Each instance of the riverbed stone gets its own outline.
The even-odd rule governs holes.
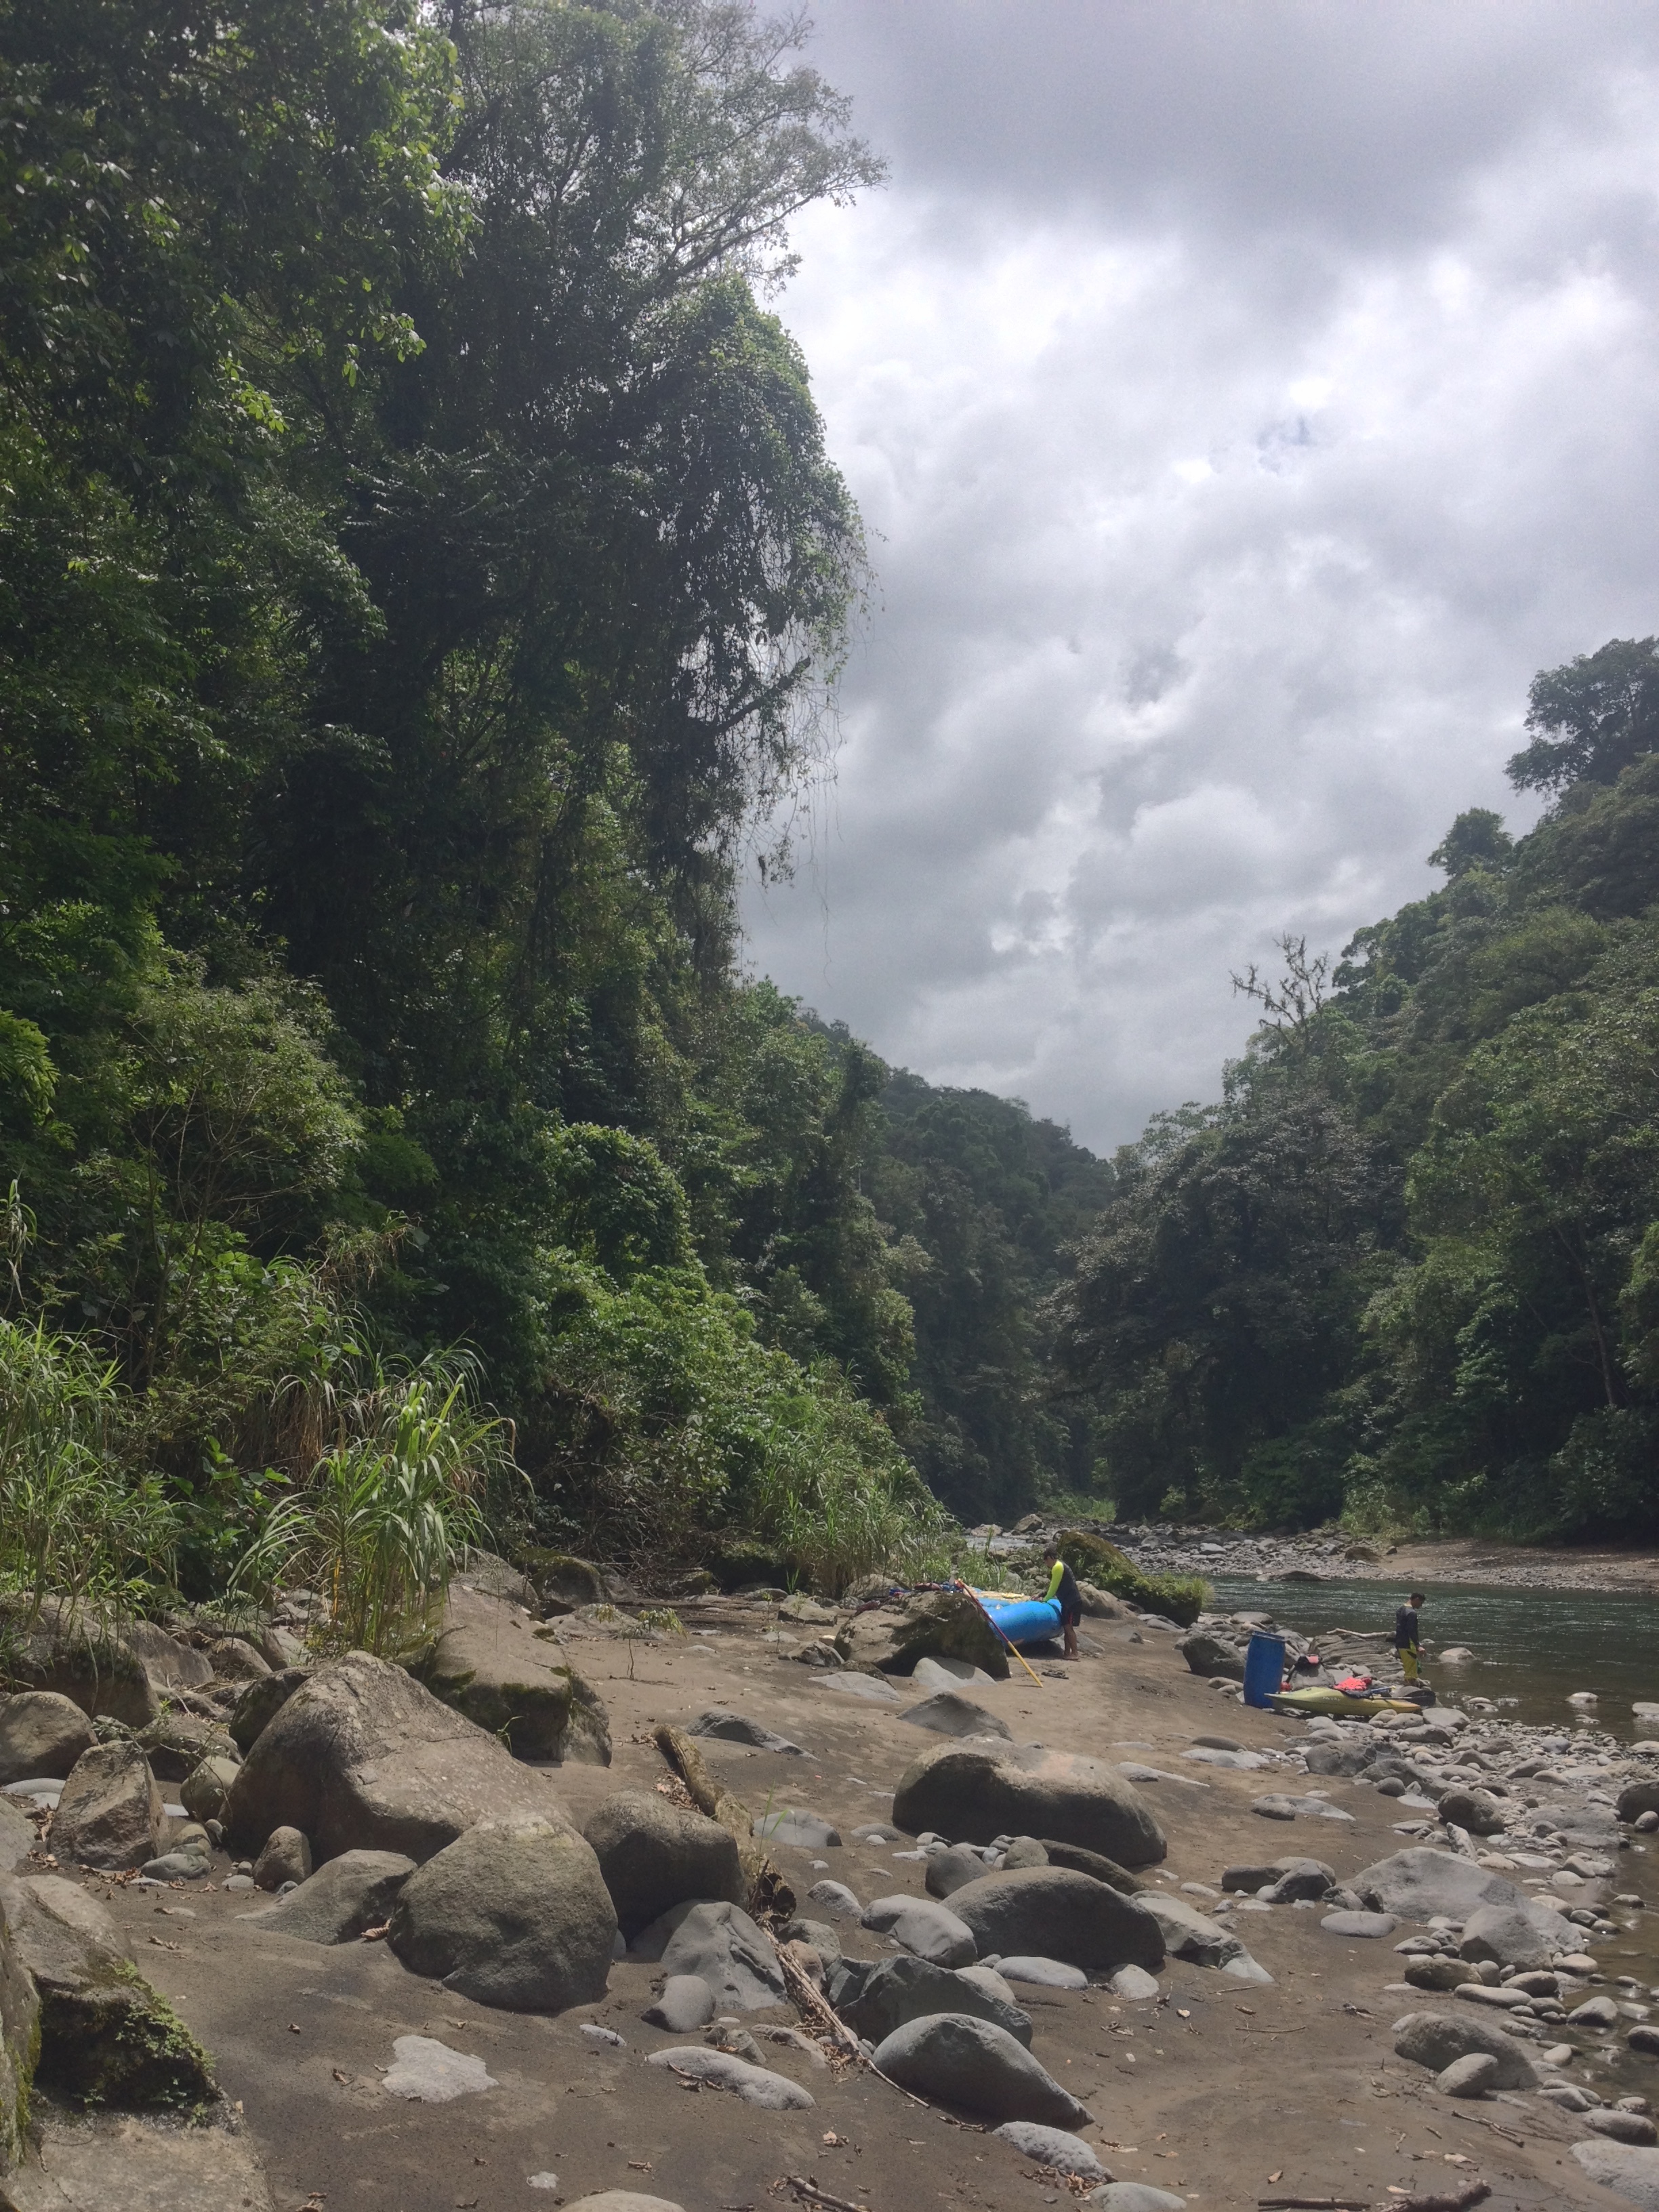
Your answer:
[[[1527,1911],[1503,1904],[1480,1905],[1467,1917],[1458,1947],[1462,1958],[1471,1960],[1492,1960],[1501,1966],[1525,1970],[1546,1966],[1560,1945],[1552,1942]]]
[[[782,2001],[786,1986],[771,1944],[744,1910],[726,1901],[713,1901],[677,1905],[642,1932],[630,1950],[630,1956],[659,1960],[666,1975],[695,1974],[709,1984],[720,2010],[730,2012],[761,2009]]]
[[[757,1838],[800,1850],[813,1851],[842,1845],[842,1836],[833,1824],[806,1809],[785,1808],[775,1810],[756,1822],[754,1832]]]
[[[139,1732],[136,1738],[159,1782],[181,1784],[204,1759],[217,1758],[240,1764],[240,1753],[227,1729],[187,1713],[168,1711]]]
[[[1393,1914],[1370,1911],[1340,1910],[1323,1917],[1319,1924],[1325,1932],[1335,1936],[1352,1939],[1376,1939],[1393,1934],[1400,1924]]]
[[[746,1717],[716,1706],[702,1711],[687,1727],[686,1733],[692,1736],[738,1743],[758,1750],[787,1755],[805,1756],[802,1746]]]
[[[834,1645],[848,1668],[863,1670],[907,1674],[922,1656],[951,1657],[967,1661],[997,1681],[1006,1680],[1010,1671],[1006,1647],[977,1601],[966,1592],[951,1588],[916,1592],[900,1610],[884,1607],[853,1615],[836,1632]]]
[[[375,1850],[352,1850],[331,1860],[284,1898],[246,1918],[262,1929],[316,1943],[332,1945],[355,1941],[368,1928],[385,1925],[404,1884],[415,1870],[415,1862],[403,1855]]]
[[[905,2023],[878,2044],[873,2061],[878,2070],[906,2088],[979,2121],[1029,2120],[1072,2130],[1088,2124],[1093,2117],[1013,2036],[988,2021],[963,2014],[928,2014]]]
[[[1499,2071],[1493,2086],[1507,2089],[1526,2089],[1537,2086],[1540,2073],[1530,2054],[1516,2039],[1471,2009],[1458,2017],[1428,2011],[1408,2014],[1394,2024],[1394,2048],[1397,2055],[1437,2075],[1458,2059],[1476,2052],[1486,2052],[1498,2062]]]
[[[1443,2094],[1458,2099],[1479,2099],[1492,2092],[1498,2086],[1500,2067],[1498,2060],[1488,2051],[1472,2052],[1453,2062],[1436,2076],[1435,2087]]]
[[[861,1924],[875,1932],[890,1935],[908,1951],[941,1967],[954,1968],[973,1963],[980,1949],[971,1929],[954,1910],[935,1901],[900,1893],[873,1900],[862,1911]]]
[[[1659,2212],[1659,2150],[1593,2138],[1571,2146],[1576,2160],[1591,2179],[1638,2208],[1638,2212]]]
[[[1113,2179],[1090,2145],[1080,2137],[1066,2130],[1027,2121],[1011,2121],[1001,2124],[992,2131],[996,2137],[1010,2144],[1018,2154],[1050,2171],[1091,2183],[1102,2184]]]
[[[241,1761],[233,1758],[213,1756],[203,1759],[179,1785],[179,1800],[194,1820],[221,1820],[227,1797]]]
[[[303,1884],[313,1873],[313,1856],[309,1841],[301,1830],[290,1826],[279,1826],[270,1834],[254,1864],[253,1874],[257,1887],[275,1892],[289,1883]]]
[[[1472,1860],[1443,1850],[1419,1847],[1400,1851],[1350,1877],[1348,1886],[1358,1894],[1402,1920],[1421,1923],[1439,1916],[1462,1922],[1482,1905],[1500,1905],[1525,1912],[1528,1901],[1525,1893],[1501,1875],[1484,1869]]]
[[[1463,1828],[1471,1834],[1483,1838],[1501,1832],[1506,1826],[1506,1816],[1493,1796],[1483,1789],[1456,1786],[1443,1793],[1436,1804],[1437,1817],[1444,1823]]]
[[[1104,1853],[1067,1843],[1049,1835],[1040,1838],[1051,1865],[1085,1874],[1127,1895],[1137,1895],[1150,1886]]]
[[[741,1906],[749,1893],[735,1838],[728,1830],[698,1813],[671,1805],[654,1791],[622,1791],[603,1801],[586,1822],[583,1832],[596,1855],[623,1936],[629,1940],[675,1905],[702,1900],[725,1900]]]
[[[517,1759],[609,1765],[612,1758],[608,1718],[602,1699],[569,1662],[552,1628],[541,1629],[520,1605],[458,1583],[451,1587],[434,1644],[415,1666],[415,1672],[437,1698],[505,1743]]]
[[[950,1909],[968,1929],[979,1953],[1050,1957],[1076,1967],[1109,1972],[1129,1963],[1153,1970],[1164,1962],[1166,1935],[1151,1907],[1170,1901],[1148,1895],[1131,1900],[1106,1885],[1067,1869],[1048,1866],[986,1875],[953,1893]]]
[[[1167,1953],[1194,1965],[1212,1968],[1226,1968],[1244,1954],[1244,1946],[1235,1931],[1204,1914],[1188,1899],[1149,1889],[1134,1900],[1137,1908],[1157,1923]],[[1163,1963],[1158,1959],[1136,1954],[1128,1962],[1151,1968]]]
[[[716,2003],[714,1990],[701,1975],[678,1974],[668,1977],[659,1995],[641,2016],[647,2023],[676,2033],[691,2033],[707,2025],[714,2016]]]
[[[705,2081],[737,2094],[742,2100],[764,2110],[781,2112],[812,2109],[815,2100],[809,2092],[784,2075],[722,2051],[699,2045],[671,2047],[651,2053],[646,2063]]]
[[[157,1691],[137,1655],[123,1638],[90,1628],[74,1620],[65,1607],[49,1600],[33,1629],[26,1630],[17,1614],[9,1618],[8,1669],[10,1679],[27,1690],[53,1692],[67,1698],[91,1718],[107,1717],[137,1730],[156,1718],[161,1708]]]
[[[1012,1741],[1012,1731],[1000,1717],[954,1690],[939,1692],[903,1711],[897,1717],[906,1723],[955,1739],[989,1736]]]
[[[313,1670],[307,1666],[296,1665],[270,1674],[250,1684],[241,1692],[227,1727],[240,1755],[246,1759],[256,1740],[284,1705],[310,1678]]]
[[[987,1870],[987,1862],[978,1852],[964,1846],[953,1846],[930,1856],[924,1873],[924,1884],[930,1895],[942,1901],[968,1883],[983,1877]]]
[[[1148,1803],[1121,1774],[1103,1761],[1034,1745],[1009,1746],[945,1742],[923,1752],[904,1772],[895,1792],[893,1818],[899,1827],[914,1835],[931,1829],[957,1842],[990,1844],[1000,1836],[1022,1833],[1083,1845],[1130,1868],[1157,1863],[1166,1856],[1166,1842]]]
[[[388,1942],[405,1966],[483,2003],[515,2011],[556,2012],[605,1995],[617,1927],[596,1856],[584,1838],[561,1822],[521,1820],[482,1821],[431,1857],[404,1885],[393,1911]]]
[[[1082,2201],[1099,2212],[1185,2212],[1188,2200],[1183,2197],[1148,2184],[1131,2181],[1112,2183],[1091,2191]]]
[[[81,1756],[97,1741],[90,1720],[79,1705],[64,1695],[51,1691],[31,1691],[13,1695],[0,1702],[0,1784],[36,1778],[66,1778]]]
[[[1011,1998],[1000,1998],[969,1976],[913,1956],[878,1960],[864,1978],[858,1996],[842,2008],[842,2016],[857,2034],[878,2043],[908,2021],[930,2014],[958,2013],[989,2020],[1029,2048],[1033,2030],[1030,2015]]]
[[[161,1795],[142,1751],[130,1740],[95,1745],[82,1754],[66,1781],[52,1820],[52,1841],[54,1853],[64,1864],[80,1863],[111,1872],[137,1869],[160,1854],[164,1823]]]
[[[999,1970],[1012,1984],[1025,1984],[1030,1986],[1079,1990],[1088,1987],[1088,1975],[1081,1969],[1058,1960],[1036,1955],[1005,1955],[1000,1959]]]
[[[1244,1674],[1244,1650],[1233,1640],[1210,1628],[1196,1627],[1178,1640],[1176,1646],[1192,1673],[1206,1677],[1221,1677],[1242,1683]]]
[[[303,1679],[256,1737],[226,1801],[223,1820],[229,1840],[240,1849],[258,1850],[275,1827],[291,1825],[307,1835],[319,1862],[354,1848],[396,1850],[422,1863],[481,1820],[562,1820],[548,1777],[516,1761],[500,1742],[443,1703],[398,1667],[356,1651]]]

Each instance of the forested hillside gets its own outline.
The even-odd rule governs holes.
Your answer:
[[[1121,1509],[1299,1522],[1344,1510],[1355,1521],[1565,1534],[1653,1534],[1659,1529],[1659,640],[1618,641],[1538,678],[1531,692],[1528,744],[1510,764],[1515,788],[1548,795],[1543,820],[1516,840],[1488,810],[1461,815],[1431,858],[1445,885],[1357,936],[1334,969],[1291,941],[1282,980],[1237,979],[1261,1006],[1263,1023],[1216,1105],[1166,1114],[1115,1160],[1115,1191],[1055,1300],[1059,1360],[1074,1385],[1093,1392]]]
[[[122,1576],[251,1576],[328,1526],[366,1558],[390,1526],[601,1549],[663,1579],[704,1560],[836,1575],[927,1548],[943,1523],[915,1468],[964,1510],[1017,1509],[1072,1471],[1088,1423],[1045,1413],[1034,1308],[1109,1178],[1058,1132],[979,1094],[933,1093],[737,969],[734,885],[779,801],[823,763],[822,718],[866,567],[857,515],[825,452],[804,361],[763,299],[787,264],[789,218],[878,179],[841,100],[749,9],[712,0],[422,7],[410,0],[6,0],[0,7],[0,1403],[9,1473],[44,1500],[27,1533],[10,1499],[0,1574]]]

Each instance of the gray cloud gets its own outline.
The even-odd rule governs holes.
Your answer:
[[[814,816],[796,884],[749,901],[754,963],[924,1073],[1019,1094],[1097,1146],[1126,1139],[1156,1107],[1213,1092],[1249,1026],[1226,978],[1288,927],[1331,946],[1433,880],[1421,859],[1462,805],[1516,806],[1501,777],[1534,668],[1654,626],[1659,342],[1654,315],[1659,9],[1620,6],[1224,4],[827,0],[812,58],[856,96],[862,124],[894,161],[893,186],[854,210],[816,211],[799,228],[804,268],[781,306],[808,351],[835,451],[870,521],[879,588],[845,676],[839,781]]]

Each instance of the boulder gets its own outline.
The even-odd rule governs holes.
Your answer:
[[[1501,1966],[1525,1970],[1545,1967],[1560,1947],[1559,1941],[1553,1942],[1527,1911],[1501,1903],[1478,1906],[1465,1920],[1459,1950],[1463,1960],[1493,1961]]]
[[[649,2055],[647,2063],[673,2069],[676,2073],[714,2082],[717,2087],[734,2093],[744,2101],[764,2110],[781,2112],[811,2109],[816,2102],[809,2092],[784,2075],[748,2062],[729,2053],[702,2045],[672,2046]]]
[[[258,1850],[277,1826],[294,1826],[308,1836],[319,1862],[354,1848],[393,1850],[423,1863],[480,1820],[529,1821],[562,1819],[547,1778],[516,1762],[498,1741],[439,1700],[399,1668],[356,1651],[304,1678],[257,1736],[227,1799],[223,1817],[228,1837],[240,1848]]]
[[[179,1800],[192,1818],[203,1821],[221,1819],[229,1790],[234,1783],[240,1761],[222,1757],[206,1758],[185,1777],[179,1789]]]
[[[1474,2053],[1487,2053],[1498,2062],[1499,2070],[1492,2086],[1506,2089],[1526,2089],[1536,2087],[1540,2078],[1537,2067],[1522,2044],[1496,2024],[1481,2018],[1476,2009],[1471,2008],[1456,2017],[1430,2012],[1409,2013],[1394,2023],[1394,2046],[1396,2055],[1438,2075],[1456,2060]]]
[[[1121,1968],[1109,1978],[1109,1985],[1115,1994],[1127,2001],[1144,2001],[1154,1999],[1160,1994],[1157,1978],[1140,1967],[1132,1966]]]
[[[524,1553],[524,1570],[545,1615],[568,1614],[580,1605],[604,1603],[610,1594],[605,1573],[596,1565],[574,1556],[550,1550],[533,1549]]]
[[[971,1930],[955,1911],[937,1902],[897,1894],[874,1900],[864,1909],[860,1922],[866,1928],[892,1936],[906,1950],[939,1966],[952,1968],[973,1964],[979,1950]]]
[[[1437,1957],[1413,1957],[1405,1963],[1404,1978],[1412,1987],[1434,1992],[1447,1993],[1468,1984],[1480,1984],[1480,1978],[1475,1966],[1458,1958]]]
[[[950,1911],[966,1926],[980,1954],[1037,1955],[1059,1959],[1073,1966],[1109,1972],[1128,1963],[1155,1970],[1163,1962],[1166,1948],[1165,1932],[1148,1906],[1172,1902],[1147,1893],[1133,1900],[1108,1886],[1068,1869],[1048,1867],[988,1875],[953,1893]]]
[[[73,1700],[57,1692],[36,1690],[7,1697],[0,1705],[0,1784],[45,1777],[66,1778],[82,1754],[98,1740],[85,1711]]]
[[[1038,1987],[1081,1990],[1088,1987],[1088,1977],[1083,1970],[1051,1958],[1017,1955],[1002,1957],[998,1972],[1012,1984],[1027,1984]]]
[[[1500,2070],[1498,2062],[1489,2052],[1473,2052],[1454,2062],[1436,2076],[1435,2087],[1443,2094],[1458,2099],[1479,2099],[1496,2088]]]
[[[1631,2145],[1651,2147],[1659,2142],[1659,2132],[1652,2120],[1644,2114],[1615,2107],[1609,2109],[1591,2109],[1582,2115],[1583,2125],[1600,2135]]]
[[[1620,1791],[1615,1803],[1615,1816],[1620,1821],[1632,1822],[1649,1811],[1659,1811],[1659,1778],[1640,1779],[1628,1783]]]
[[[745,1717],[719,1707],[704,1710],[689,1725],[685,1733],[692,1736],[732,1742],[774,1753],[805,1756],[800,1745]]]
[[[404,1884],[392,1913],[388,1942],[404,1966],[482,2003],[514,2011],[556,2012],[604,1996],[617,1930],[616,1917],[594,1854],[583,1838],[561,1822],[522,1819],[483,1820],[420,1865]]]
[[[1659,2150],[1599,2140],[1575,2142],[1571,2147],[1573,2156],[1589,2179],[1638,2209],[1638,2212],[1659,2212]]]
[[[1443,1822],[1462,1827],[1474,1836],[1486,1837],[1503,1832],[1506,1819],[1496,1799],[1488,1791],[1477,1788],[1456,1787],[1444,1792],[1437,1802],[1437,1814]]]
[[[423,2104],[447,2103],[465,2095],[483,2093],[501,2086],[478,2056],[459,2052],[434,2038],[405,2034],[393,2039],[394,2063],[381,2075],[380,2085],[385,2093]]]
[[[988,1870],[985,1859],[978,1853],[964,1846],[953,1846],[928,1858],[924,1876],[925,1887],[932,1897],[943,1900],[969,1882],[982,1878]]]
[[[142,1751],[130,1740],[95,1745],[82,1754],[69,1777],[52,1819],[51,1838],[53,1854],[64,1863],[81,1863],[112,1872],[140,1868],[160,1852],[164,1819],[161,1795]]]
[[[1400,1924],[1392,1914],[1358,1910],[1339,1910],[1323,1917],[1320,1924],[1324,1932],[1340,1938],[1367,1940],[1378,1939],[1393,1934]]]
[[[631,2191],[617,2189],[605,2191],[583,2197],[565,2208],[565,2212],[683,2212],[683,2208],[674,2202]]]
[[[858,1996],[842,2008],[842,2018],[860,2036],[878,2043],[907,2021],[929,2014],[954,2013],[989,2020],[1029,2048],[1032,2033],[1031,2018],[1016,2003],[990,1992],[972,1978],[975,1969],[958,1973],[912,1955],[879,1960],[865,1977]]]
[[[808,1899],[836,1918],[859,1919],[863,1909],[854,1893],[844,1884],[826,1878],[815,1883],[808,1890]]]
[[[32,1820],[17,1800],[0,1796],[0,1872],[21,1869],[40,1844],[40,1834]],[[3,1963],[0,1961],[0,2033],[3,2033]],[[3,2092],[3,2060],[0,2058],[0,2094]],[[0,2141],[3,2141],[3,2118],[0,2116]]]
[[[726,1828],[696,1813],[673,1807],[654,1791],[623,1791],[605,1800],[586,1821],[583,1832],[596,1855],[622,1930],[629,1941],[675,1905],[696,1900],[723,1900],[740,1905],[747,1901],[748,1889],[734,1837]]]
[[[1004,2123],[991,2132],[1011,2145],[1018,2154],[1048,2171],[1092,2183],[1103,2183],[1112,2179],[1092,2149],[1083,2139],[1067,2131],[1023,2120]]]
[[[979,2121],[1028,2120],[1073,2130],[1093,2118],[1010,2033],[985,2020],[964,2014],[939,2014],[915,2018],[896,2029],[878,2045],[873,2062],[878,2069],[903,2087]]]
[[[904,1723],[951,1738],[992,1736],[1012,1741],[1012,1732],[1001,1719],[954,1690],[939,1692],[902,1712],[898,1717]]]
[[[161,1701],[140,1659],[125,1639],[74,1622],[64,1609],[49,1600],[33,1629],[27,1631],[15,1614],[6,1624],[9,1635],[7,1660],[9,1678],[28,1689],[54,1692],[69,1699],[90,1717],[108,1717],[138,1729],[157,1717]]]
[[[153,1684],[164,1692],[179,1688],[196,1689],[213,1678],[213,1662],[203,1653],[156,1624],[137,1620],[125,1625],[123,1638],[143,1666]]]
[[[810,1852],[841,1845],[840,1832],[830,1822],[804,1808],[779,1808],[755,1822],[754,1833],[758,1838]]]
[[[727,2012],[762,2009],[781,2002],[785,1995],[783,1978],[771,1944],[746,1911],[727,1901],[677,1905],[641,1934],[629,1951],[632,1957],[659,1960],[666,1976],[698,1976],[710,1986],[719,2008]]]
[[[1127,1895],[1138,1894],[1148,1886],[1106,1855],[1049,1837],[1041,1838],[1049,1864],[1090,1875]]]
[[[834,1645],[849,1668],[907,1674],[921,1656],[951,1657],[967,1661],[998,1681],[1006,1680],[1010,1670],[1006,1645],[975,1600],[967,1593],[952,1588],[918,1591],[900,1611],[884,1607],[853,1615],[836,1632]]]
[[[658,1999],[641,2015],[647,2023],[676,2033],[690,2033],[708,2024],[714,2017],[715,1998],[711,1987],[700,1975],[677,1974],[668,1978]]]
[[[240,1696],[228,1723],[228,1731],[240,1753],[246,1759],[254,1742],[286,1702],[311,1678],[312,1668],[297,1666],[270,1674],[248,1686]]]
[[[219,1758],[240,1764],[240,1755],[233,1739],[224,1729],[185,1713],[167,1712],[138,1733],[136,1738],[158,1781],[181,1784],[204,1759]]]
[[[435,1696],[494,1736],[503,1737],[514,1757],[524,1759],[610,1765],[611,1751],[607,1716],[602,1700],[567,1659],[553,1629],[539,1629],[521,1607],[458,1583],[451,1588],[434,1646],[414,1670]]]
[[[1148,1888],[1133,1901],[1133,1908],[1152,1920],[1160,1931],[1163,1950],[1194,1965],[1212,1968],[1225,1967],[1245,1953],[1243,1944],[1235,1932],[1208,1917],[1187,1899]],[[1152,1969],[1163,1962],[1161,1958],[1130,1954],[1122,1961]]]
[[[900,1693],[884,1675],[869,1674],[860,1670],[846,1670],[826,1675],[823,1686],[840,1693],[854,1697],[863,1701],[897,1705],[902,1702]]]
[[[1101,1760],[1037,1747],[944,1742],[923,1752],[902,1774],[894,1797],[895,1824],[913,1835],[930,1829],[959,1841],[988,1844],[1002,1834],[1023,1833],[1083,1846],[1131,1868],[1162,1861],[1168,1847],[1149,1806],[1121,1773]]]
[[[1266,1888],[1265,1901],[1273,1905],[1321,1900],[1334,1887],[1334,1875],[1331,1868],[1314,1859],[1292,1857],[1276,1862],[1268,1883],[1255,1887]],[[1230,1885],[1224,1880],[1224,1890]]]
[[[246,1918],[259,1928],[315,1943],[332,1945],[355,1941],[368,1928],[385,1926],[404,1884],[416,1869],[414,1861],[399,1854],[373,1850],[351,1850],[330,1861],[288,1895]]]
[[[19,1954],[8,1900],[9,1885],[0,1878],[0,2173],[8,2172],[24,2154],[30,2112],[30,2093],[39,2057],[40,2000],[37,1985]]]
[[[1185,2212],[1187,2198],[1147,2184],[1134,2182],[1117,2182],[1091,2191],[1082,2202],[1095,2208],[1097,2212]]]
[[[313,1873],[313,1856],[309,1841],[302,1831],[292,1826],[279,1826],[270,1834],[253,1866],[253,1875],[257,1887],[268,1891],[280,1890],[286,1883],[303,1884]]]
[[[1415,1848],[1398,1852],[1352,1876],[1347,1885],[1359,1896],[1403,1920],[1425,1922],[1438,1915],[1462,1922],[1483,1905],[1526,1909],[1526,1893],[1502,1875],[1485,1869],[1470,1859],[1439,1849]]]
[[[977,1686],[994,1686],[994,1678],[966,1660],[925,1656],[917,1662],[909,1679],[914,1687],[920,1691],[963,1691]]]
[[[1192,1673],[1205,1677],[1221,1677],[1243,1683],[1244,1674],[1244,1653],[1233,1641],[1210,1629],[1197,1626],[1178,1639],[1176,1646]]]
[[[37,2077],[43,2085],[90,2104],[196,2106],[216,2095],[210,2059],[167,2003],[135,1970],[128,1947],[103,1905],[76,1883],[55,1875],[0,1880],[0,1898],[17,1964],[32,1977],[40,1998],[40,2058]]]

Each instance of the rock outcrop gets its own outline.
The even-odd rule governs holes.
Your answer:
[[[629,1940],[672,1907],[684,1902],[724,1901],[740,1906],[747,1901],[748,1889],[734,1837],[727,1829],[696,1813],[672,1807],[654,1792],[625,1791],[607,1799],[592,1814],[582,1832],[596,1855],[623,1933]]]
[[[568,1661],[551,1629],[542,1630],[525,1610],[509,1601],[459,1585],[451,1589],[434,1645],[415,1670],[435,1696],[491,1735],[503,1736],[516,1759],[610,1765],[612,1750],[604,1703]]]
[[[421,1866],[404,1884],[392,1912],[388,1942],[410,1971],[430,1977],[478,2002],[510,2010],[554,2013],[604,1996],[617,1929],[614,1911],[592,1848],[571,1827],[553,1821],[493,1820],[478,1823]]]

